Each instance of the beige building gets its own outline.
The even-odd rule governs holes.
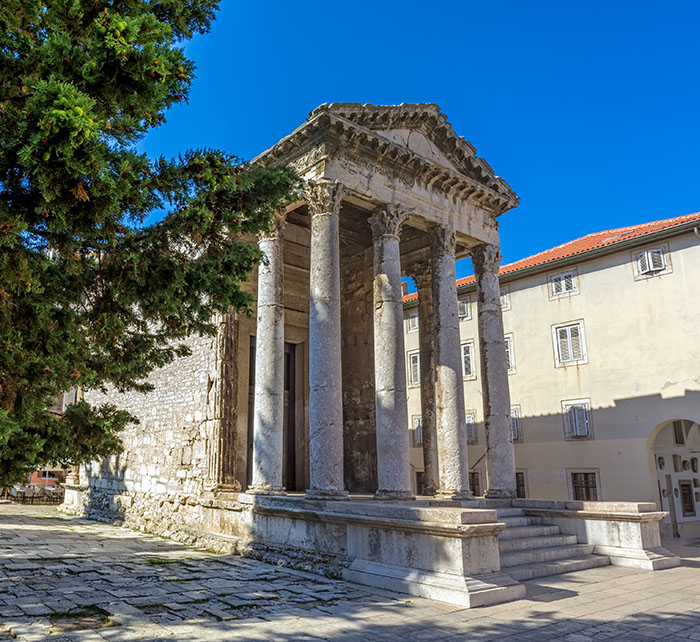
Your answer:
[[[501,298],[506,343],[519,496],[535,498],[642,501],[654,502],[670,514],[661,525],[667,534],[700,535],[700,342],[700,304],[698,280],[700,273],[700,213],[640,225],[595,233],[500,268]],[[485,447],[474,278],[458,280],[460,328],[471,487],[477,495],[486,488]],[[411,459],[417,493],[423,481],[417,294],[404,296]]]

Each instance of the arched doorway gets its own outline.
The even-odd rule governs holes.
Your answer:
[[[662,536],[687,537],[700,537],[700,424],[688,419],[673,419],[661,423],[652,432],[649,438],[658,485],[659,501],[662,510],[668,512],[668,516],[661,523]]]

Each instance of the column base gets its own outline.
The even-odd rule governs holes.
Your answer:
[[[411,491],[392,490],[378,489],[374,495],[374,499],[381,501],[413,500],[416,498]]]
[[[467,501],[475,499],[471,490],[440,489],[438,489],[436,493],[436,497],[442,500]]]
[[[287,494],[285,487],[273,487],[269,485],[257,484],[249,487],[246,491],[247,494],[254,495],[271,495],[282,496]]]
[[[511,499],[516,498],[516,490],[496,489],[488,488],[484,496],[484,497],[488,499]]]
[[[307,489],[304,497],[307,499],[316,500],[341,501],[349,499],[349,493],[345,490],[323,489]]]

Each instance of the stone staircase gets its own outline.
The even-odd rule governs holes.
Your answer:
[[[575,535],[566,535],[561,533],[559,526],[545,524],[543,518],[525,515],[522,508],[497,508],[498,521],[506,524],[506,529],[499,535],[499,543],[501,566],[502,571],[518,581],[522,581],[608,565],[610,562],[608,557],[601,555],[592,555],[593,545],[579,544]]]

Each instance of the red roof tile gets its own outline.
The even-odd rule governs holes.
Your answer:
[[[682,216],[631,226],[593,233],[512,263],[500,267],[499,275],[509,274],[524,269],[539,266],[560,259],[588,252],[597,249],[610,246],[655,232],[693,221],[700,221],[700,212]],[[474,275],[457,280],[457,286],[464,286],[475,282]],[[403,303],[417,300],[417,293],[412,293],[403,297]]]

